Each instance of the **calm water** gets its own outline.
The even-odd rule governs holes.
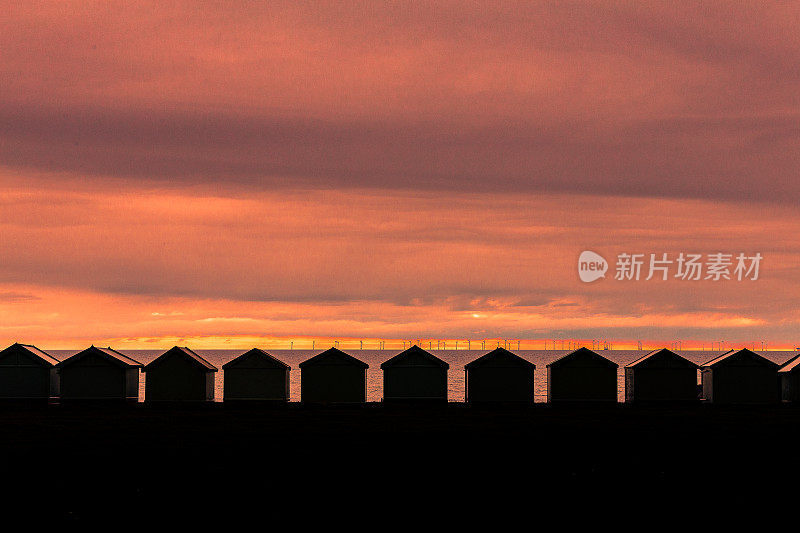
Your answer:
[[[464,381],[464,365],[485,354],[489,350],[432,350],[433,354],[450,364],[448,379],[448,397],[450,401],[464,401],[465,396]],[[367,375],[367,401],[382,401],[382,372],[379,365],[402,350],[344,350],[349,354],[369,364]],[[546,365],[556,359],[570,352],[570,350],[521,350],[513,352],[536,364],[535,381],[535,402],[546,402]],[[300,371],[297,364],[325,350],[319,350],[270,350],[269,353],[292,367],[290,374],[290,401],[300,401]],[[220,402],[223,397],[223,374],[222,365],[240,355],[247,350],[197,350],[195,351],[220,369],[216,376],[215,397]],[[618,401],[624,400],[624,366],[651,351],[640,351],[610,350],[598,352],[620,365],[618,372]],[[161,354],[164,350],[119,350],[124,354],[144,364],[153,360]],[[716,351],[678,351],[679,354],[696,363],[701,364],[724,352]],[[758,353],[777,363],[783,363],[798,352],[788,351],[767,351]],[[47,352],[61,360],[74,354],[75,351],[54,350]],[[144,386],[146,375],[142,373],[140,379],[139,400],[144,401]]]

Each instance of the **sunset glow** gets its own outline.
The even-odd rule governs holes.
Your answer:
[[[663,346],[678,340],[695,349],[724,340],[728,346],[800,346],[800,209],[797,76],[800,12],[796,4],[696,5],[696,11],[628,2],[570,4],[437,2],[404,6],[369,3],[347,10],[334,3],[206,4],[175,2],[169,7],[80,1],[6,7],[0,33],[0,343],[27,342],[53,349],[77,349],[92,343],[123,348],[165,348],[177,343],[200,348],[323,347],[337,340],[350,346],[426,341],[513,340],[534,349],[555,339],[608,340],[616,347]],[[619,253],[762,253],[761,277],[753,282],[656,280],[580,282],[575,267],[583,249],[614,259]]]

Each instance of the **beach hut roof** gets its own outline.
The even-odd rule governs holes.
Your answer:
[[[383,369],[390,368],[397,365],[426,366],[437,366],[445,369],[449,369],[449,364],[416,345],[398,354],[381,364],[379,368]]]
[[[315,365],[326,366],[331,365],[344,366],[348,365],[353,366],[359,366],[365,369],[369,367],[368,364],[336,348],[330,348],[311,358],[300,363],[298,367],[302,368],[306,366],[317,366]]]
[[[719,366],[725,366],[726,364],[730,364],[738,360],[747,359],[766,366],[771,366],[778,367],[778,364],[746,348],[737,351],[733,350],[730,350],[716,357],[701,365],[701,368],[711,368]]]
[[[688,366],[699,368],[699,365],[683,357],[668,349],[658,349],[660,350],[655,350],[632,362],[626,365],[625,368],[634,368],[638,366],[646,366],[658,361],[669,360]]]
[[[47,365],[54,366],[60,362],[57,359],[43,351],[32,345],[18,343],[14,343],[0,352],[1,354],[7,351],[16,350],[22,350],[26,351]]]
[[[243,364],[244,364],[255,359],[261,359],[274,367],[290,369],[290,366],[266,352],[257,348],[253,348],[221,366],[223,370]]]
[[[219,370],[216,367],[208,361],[187,347],[174,346],[163,354],[143,367],[142,371],[145,372],[158,365],[171,355],[177,355],[184,358],[190,362],[209,372],[215,372]]]
[[[143,365],[135,360],[109,347],[107,348],[96,347],[93,345],[88,348],[58,363],[56,366],[61,367],[73,364],[92,354],[100,356],[117,365],[130,368],[139,368]]]
[[[464,368],[469,369],[490,364],[499,364],[502,366],[520,366],[535,369],[535,364],[503,348],[498,347],[484,355],[466,364]]]
[[[582,347],[557,359],[546,365],[548,367],[553,366],[557,366],[583,360],[593,360],[607,365],[616,368],[620,365],[602,356],[596,352],[584,347]]]
[[[791,358],[786,362],[779,367],[779,372],[783,372],[790,373],[796,370],[800,370],[800,353]]]

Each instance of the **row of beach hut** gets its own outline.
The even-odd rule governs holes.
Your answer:
[[[58,397],[63,400],[138,400],[140,370],[145,373],[145,401],[213,401],[216,366],[188,348],[175,346],[145,365],[113,349],[92,346],[62,361],[33,346],[16,343],[0,352],[0,398],[29,399]],[[748,349],[727,352],[699,366],[667,348],[650,353],[625,366],[625,399],[629,402],[689,402],[701,399],[716,403],[770,403],[800,400],[800,353],[781,366]],[[616,402],[618,365],[594,351],[581,347],[547,365],[547,402]],[[507,402],[533,402],[535,364],[507,350],[498,348],[465,365],[466,401],[472,403]],[[368,364],[336,348],[331,348],[301,363],[301,401],[308,403],[362,403],[366,401],[366,373]],[[384,401],[447,401],[447,375],[450,365],[419,346],[413,346],[381,364],[383,372]],[[222,366],[225,372],[223,387],[224,401],[288,401],[290,366],[255,347]],[[701,395],[698,390],[697,371],[701,374]]]

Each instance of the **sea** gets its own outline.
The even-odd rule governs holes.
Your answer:
[[[465,399],[465,376],[464,365],[487,353],[490,350],[460,350],[434,349],[429,352],[450,364],[448,375],[448,401],[462,403]],[[382,400],[382,372],[379,365],[403,350],[357,350],[342,350],[367,363],[367,402],[378,402]],[[570,350],[510,350],[536,365],[534,378],[535,402],[547,402],[546,365],[572,351]],[[324,349],[311,350],[269,350],[268,353],[290,365],[290,401],[300,401],[300,363],[324,351]],[[223,401],[223,387],[224,373],[222,365],[242,354],[245,350],[194,350],[218,368],[215,380],[215,401]],[[600,354],[619,365],[617,387],[619,402],[624,401],[624,366],[649,353],[653,350],[598,350]],[[727,351],[677,350],[678,354],[698,364],[702,364]],[[163,353],[163,350],[117,350],[143,364],[147,364]],[[797,355],[796,351],[769,351],[755,351],[773,361],[780,364]],[[78,352],[68,350],[48,350],[48,354],[62,360]],[[139,401],[144,401],[146,374],[141,373],[139,387]]]

